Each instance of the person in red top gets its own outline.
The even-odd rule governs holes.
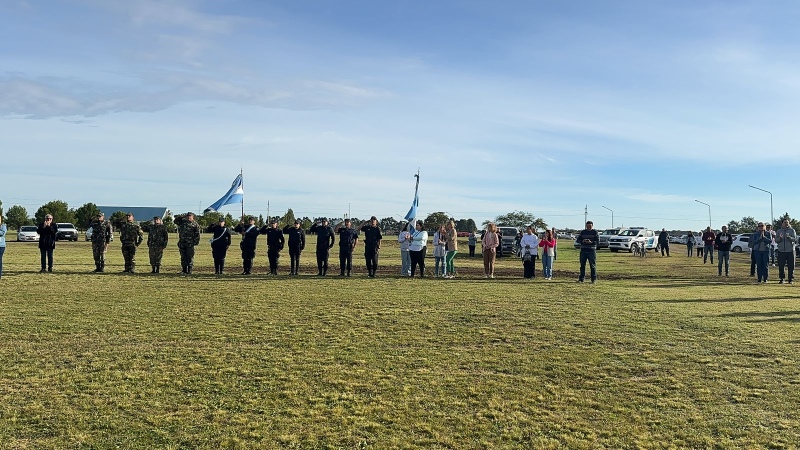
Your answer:
[[[555,249],[556,241],[551,230],[546,230],[544,238],[540,240],[538,245],[542,248],[541,254],[544,278],[547,280],[552,280],[552,263]]]
[[[703,253],[704,265],[707,261],[707,258],[710,257],[711,264],[714,265],[713,256],[714,244],[716,237],[715,233],[712,231],[710,226],[706,228],[706,229],[702,236],[702,239],[704,243]]]

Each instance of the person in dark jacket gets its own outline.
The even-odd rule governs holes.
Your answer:
[[[218,224],[209,226],[207,232],[213,233],[210,243],[212,251],[212,256],[214,260],[215,274],[223,274],[226,255],[231,242],[231,234],[229,228],[226,226],[225,217],[219,217]]]
[[[280,252],[283,249],[285,241],[282,230],[278,228],[277,220],[272,219],[269,227],[263,226],[259,232],[267,236],[267,243],[268,249],[267,253],[268,257],[271,275],[277,275]]]
[[[247,224],[241,223],[234,228],[234,231],[241,234],[243,240],[240,242],[240,246],[243,262],[243,270],[242,275],[250,275],[252,272],[253,261],[256,255],[256,250],[257,240],[260,233],[258,228],[255,224],[255,218],[250,215],[247,219]]]
[[[305,246],[305,231],[301,227],[301,222],[296,219],[293,225],[288,225],[284,228],[283,233],[288,236],[288,244],[290,259],[290,263],[291,267],[290,272],[291,277],[299,275],[299,265],[301,253]]]
[[[325,276],[328,269],[329,252],[335,243],[335,235],[333,230],[328,224],[327,218],[322,218],[320,222],[316,222],[310,227],[310,232],[317,234],[316,252],[318,271],[318,276]]]
[[[369,277],[375,277],[378,264],[379,251],[382,238],[382,234],[376,217],[372,216],[369,223],[364,222],[360,228],[360,230],[364,235],[364,247],[366,264]]]
[[[664,227],[658,237],[658,244],[661,250],[662,257],[665,253],[666,251],[666,256],[670,257],[669,250],[669,236]]]
[[[714,238],[718,253],[718,276],[722,275],[723,262],[724,262],[725,276],[729,277],[729,270],[730,250],[733,239],[732,235],[728,231],[727,226],[721,226],[721,232]]]
[[[339,224],[336,229],[336,231],[339,236],[339,245],[340,253],[339,257],[340,261],[340,276],[345,276],[345,270],[347,276],[351,276],[352,264],[352,257],[353,251],[358,241],[358,232],[351,228],[351,221],[349,218],[344,220],[343,224]]]
[[[580,244],[580,272],[578,282],[583,283],[585,278],[585,266],[588,261],[590,268],[591,283],[595,284],[597,278],[596,269],[596,250],[599,243],[599,236],[596,230],[593,229],[593,221],[586,221],[586,229],[581,231],[577,239]]]
[[[41,257],[41,268],[40,272],[52,272],[53,268],[53,263],[54,251],[56,244],[57,227],[53,220],[52,215],[48,214],[45,217],[44,222],[39,225],[37,229],[37,233],[40,236],[38,245]]]

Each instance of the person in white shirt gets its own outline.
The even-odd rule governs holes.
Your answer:
[[[402,263],[401,272],[401,276],[406,277],[411,276],[411,263],[409,247],[411,243],[411,234],[408,230],[409,225],[407,222],[398,236],[398,242],[400,246],[401,258]]]
[[[522,237],[520,241],[520,254],[523,260],[524,274],[524,278],[529,279],[535,278],[535,262],[538,257],[539,240],[532,225],[527,227],[526,232]]]
[[[428,237],[428,233],[424,229],[423,221],[418,220],[414,230],[411,235],[411,242],[409,248],[411,259],[411,277],[414,278],[416,266],[419,266],[420,270],[420,278],[424,277],[425,262],[424,262]]]

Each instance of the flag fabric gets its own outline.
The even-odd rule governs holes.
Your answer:
[[[232,204],[241,203],[243,200],[243,181],[242,174],[239,174],[233,182],[227,193],[209,207],[205,209],[204,213],[213,212],[217,212],[221,207]]]
[[[419,182],[419,176],[417,173],[415,176],[417,178],[416,183],[414,201],[413,199],[412,205],[405,217],[409,224],[409,231],[413,232],[414,222],[417,212],[417,208],[419,204],[418,192]]]

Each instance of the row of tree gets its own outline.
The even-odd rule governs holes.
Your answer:
[[[726,225],[731,233],[751,233],[756,231],[758,222],[753,216],[747,216],[738,221],[732,220]],[[787,212],[774,221],[773,225],[773,229],[781,228],[783,220],[789,220],[790,227],[794,229],[796,232],[800,233],[800,221],[791,218]]]

